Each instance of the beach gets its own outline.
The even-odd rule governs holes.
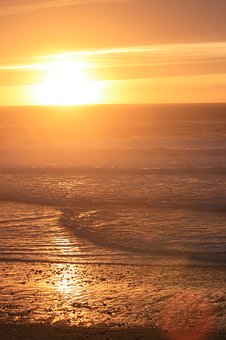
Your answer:
[[[60,338],[70,339],[75,335],[85,339],[109,339],[143,339],[179,338],[177,334],[189,334],[188,339],[205,339],[214,333],[213,339],[221,339],[225,333],[225,322],[226,294],[225,287],[226,273],[225,268],[201,267],[170,267],[148,266],[96,265],[49,264],[23,263],[1,263],[1,271],[3,275],[1,282],[1,296],[3,300],[1,304],[1,331],[6,335],[6,339],[20,339],[30,337],[35,339]]]
[[[103,119],[91,130],[95,117],[84,127],[88,117],[76,118],[75,131],[69,129],[69,123],[52,125],[50,135],[44,130],[42,117],[35,117],[39,123],[27,126],[22,113],[10,109],[2,127],[11,143],[11,136],[16,130],[9,127],[10,115],[14,117],[18,140],[23,146],[17,155],[15,145],[7,144],[9,149],[1,148],[0,187],[0,266],[2,277],[0,284],[0,327],[2,339],[162,339],[183,340],[224,339],[226,328],[226,293],[225,174],[225,121],[224,106],[166,106],[157,113],[150,114],[151,107],[133,107],[133,119],[128,126],[128,112],[117,111],[117,120],[112,114],[110,122]],[[62,150],[44,148],[45,140],[52,139],[56,134],[62,143]],[[36,138],[32,147],[25,144],[24,131]],[[73,139],[74,149],[66,149]],[[82,137],[76,134],[83,125]],[[87,137],[89,144],[81,144]]]
[[[108,329],[92,329],[76,328],[56,327],[35,325],[31,326],[24,326],[6,325],[4,326],[0,325],[1,336],[5,339],[76,339],[83,340],[87,339],[92,340],[120,339],[118,340],[129,339],[148,339],[165,340],[166,338],[156,330],[148,329],[129,329],[120,330]]]

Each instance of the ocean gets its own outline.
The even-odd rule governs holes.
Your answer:
[[[6,300],[14,286],[9,277],[17,275],[13,269],[21,265],[78,266],[116,266],[124,268],[161,268],[163,273],[175,272],[176,268],[209,268],[222,270],[221,279],[225,276],[226,248],[226,104],[208,104],[184,105],[103,106],[87,108],[1,108],[0,117],[1,158],[0,165],[0,263],[8,266],[9,276],[1,294]],[[145,284],[142,290],[130,292],[130,298],[137,294],[136,306],[137,316],[127,320],[127,324],[142,324],[150,321],[138,306],[145,295]],[[226,309],[225,300],[217,300],[217,291],[225,298],[225,288],[223,283],[211,292],[215,303]],[[162,293],[164,302],[169,296],[170,284]],[[120,317],[110,318],[114,325],[126,315],[121,312]],[[21,318],[21,314],[15,313],[7,318]],[[85,325],[96,324],[87,317]],[[5,301],[1,314],[6,315]],[[31,319],[40,320],[35,313]]]

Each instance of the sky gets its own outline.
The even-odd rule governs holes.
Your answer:
[[[220,0],[111,0],[1,0],[0,7],[0,105],[62,105],[108,103],[158,103],[181,102],[226,102],[226,0]]]

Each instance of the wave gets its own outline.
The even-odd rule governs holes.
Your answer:
[[[133,207],[151,209],[160,209],[164,212],[166,210],[176,210],[199,211],[226,213],[226,202],[225,204],[226,197],[216,197],[208,198],[208,200],[200,200],[199,198],[189,197],[184,198],[175,196],[173,201],[169,199],[164,198],[161,200],[151,199],[148,197],[140,197],[140,199],[125,197],[105,199],[96,197],[97,198],[87,198],[81,197],[70,199],[65,198],[35,197],[27,195],[23,195],[14,193],[16,194],[4,194],[0,196],[0,201],[6,202],[6,201],[31,204],[35,204],[45,206],[50,206],[57,207],[63,211],[66,210],[72,206],[83,209],[108,207],[110,205],[119,205],[123,207]],[[30,220],[36,220],[36,218],[27,218],[29,219],[11,220],[11,222]],[[10,220],[0,220],[0,223],[10,222]],[[53,216],[46,216],[41,219],[50,218]]]
[[[46,215],[46,216],[30,217],[21,218],[9,219],[1,219],[0,221],[0,225],[3,224],[5,225],[5,223],[22,222],[35,221],[35,220],[37,221],[47,219],[54,217],[53,215]]]
[[[217,227],[216,225],[216,230],[211,230],[212,222],[206,215],[202,222],[206,224],[204,232],[202,227],[199,228],[196,224],[202,221],[196,222],[199,214],[195,213],[185,212],[178,213],[174,211],[151,210],[135,208],[125,209],[121,206],[111,206],[104,209],[79,211],[72,209],[68,209],[61,214],[60,223],[68,228],[77,235],[86,239],[98,245],[135,253],[141,253],[156,256],[171,258],[185,258],[189,260],[225,263],[226,257],[226,239],[224,242],[224,217]],[[182,227],[184,222],[190,218],[190,221],[185,228]],[[173,228],[169,224],[173,222]],[[182,236],[178,237],[181,232]]]
[[[142,254],[155,257],[163,257],[169,259],[184,259],[192,261],[199,261],[224,264],[226,260],[225,214],[226,210],[225,206],[220,207],[216,202],[211,206],[202,204],[197,205],[198,201],[191,200],[183,203],[178,201],[170,204],[165,202],[159,202],[151,203],[139,201],[135,199],[131,201],[127,200],[113,203],[107,201],[91,202],[87,199],[82,202],[78,200],[71,201],[61,200],[55,202],[36,197],[32,201],[30,196],[26,197],[14,197],[15,201],[23,202],[46,206],[48,204],[57,205],[61,213],[57,217],[56,222],[77,236],[87,240],[93,244],[107,248],[121,251],[132,254]],[[16,223],[17,228],[23,222],[42,220],[46,220],[53,217],[52,215],[43,215],[45,216],[1,220],[0,224]],[[12,249],[12,255],[20,255],[21,251],[18,249]],[[74,256],[68,253],[68,258],[73,261]],[[7,253],[7,249],[2,249],[2,254]],[[54,250],[51,257],[55,255]],[[95,256],[100,256],[96,252]],[[90,257],[85,254],[85,258]],[[63,256],[66,262],[66,256]],[[52,254],[47,253],[48,256]]]
[[[86,239],[97,245],[134,254],[145,254],[152,257],[177,258],[200,261],[221,263],[226,262],[226,242],[225,227],[226,195],[224,187],[226,173],[225,168],[217,168],[220,173],[216,173],[216,168],[199,168],[199,174],[197,168],[189,169],[190,173],[186,175],[183,168],[161,168],[157,169],[149,168],[134,169],[96,168],[91,168],[87,168],[22,169],[12,169],[12,173],[3,173],[0,179],[1,190],[0,195],[0,200],[33,204],[37,205],[57,207],[54,223],[59,224],[76,235]],[[36,215],[35,209],[29,216],[25,214],[23,218],[19,212],[12,216],[4,211],[0,224],[11,223],[16,226],[26,224],[33,226],[30,222],[42,219],[37,227],[48,225],[47,220],[53,217],[46,208],[41,216]],[[44,233],[49,231],[44,229]]]
[[[83,167],[61,167],[57,166],[41,167],[25,167],[0,167],[0,174],[15,175],[25,174],[32,175],[38,175],[36,174],[45,175],[69,175],[67,174],[74,175],[110,175],[114,174],[118,175],[123,174],[128,175],[132,174],[136,175],[149,174],[164,174],[168,175],[173,174],[173,175],[182,174],[213,174],[226,176],[226,166],[180,166],[150,167],[138,167],[134,166],[130,167],[91,167],[87,166]],[[225,156],[226,150],[223,153]]]

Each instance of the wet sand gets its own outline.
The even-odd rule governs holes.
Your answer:
[[[29,339],[39,340],[40,339],[63,339],[68,340],[72,339],[85,340],[122,340],[126,339],[137,340],[168,340],[173,338],[164,333],[159,330],[153,329],[138,329],[140,328],[132,329],[105,329],[94,328],[86,329],[88,328],[68,327],[55,327],[48,325],[0,325],[0,329],[1,339],[24,340]],[[226,332],[214,332],[210,334],[196,339],[205,340],[224,340],[226,337]],[[194,338],[189,334],[185,334],[173,339],[190,340]]]
[[[27,326],[21,325],[0,325],[0,331],[2,339],[56,339],[73,339],[84,340],[88,339],[93,340],[104,340],[117,339],[121,340],[126,339],[148,339],[165,340],[168,338],[162,334],[158,330],[144,329],[125,329],[121,330],[107,329],[90,329],[71,327],[72,328],[64,327],[55,327],[43,325],[31,325]]]
[[[222,267],[171,267],[149,266],[131,266],[99,264],[78,264],[1,262],[0,268],[3,275],[0,285],[1,296],[0,311],[0,333],[2,339],[120,339],[206,339],[225,339],[226,327],[225,313],[226,309],[226,270]]]

